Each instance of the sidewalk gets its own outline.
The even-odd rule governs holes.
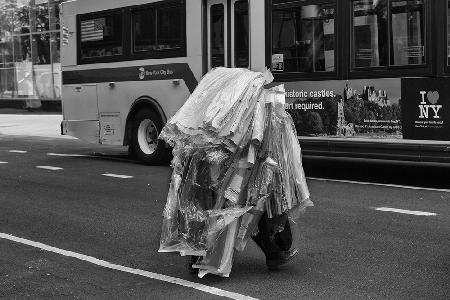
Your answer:
[[[22,113],[5,113],[8,111],[2,108],[0,111],[0,135],[14,135],[35,136],[57,138],[73,139],[73,137],[60,135],[60,124],[62,120],[62,115],[58,114],[44,113],[46,112],[38,113],[34,112],[30,113],[20,112]]]
[[[44,114],[46,113],[36,114],[35,112],[22,114],[18,113],[8,114],[4,113],[4,111],[0,109],[0,142],[2,135],[9,135],[23,137],[42,137],[52,139],[61,139],[72,140],[76,142],[79,141],[79,145],[84,145],[90,155],[110,157],[118,157],[123,159],[128,153],[128,146],[93,144],[83,141],[71,136],[65,135],[61,135],[60,130],[60,125],[63,118],[61,114]]]

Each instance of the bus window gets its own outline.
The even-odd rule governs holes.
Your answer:
[[[180,49],[182,44],[182,36],[183,30],[179,30],[185,27],[181,24],[183,20],[181,6],[177,7],[170,7],[162,8],[158,9],[157,18],[157,38],[158,46],[163,49]]]
[[[392,20],[391,37],[391,57],[390,61],[391,65],[413,65],[424,64],[425,60],[424,41],[424,13],[423,0],[403,1],[396,0],[391,2],[391,16]]]
[[[388,46],[388,40],[387,36],[388,26],[387,14],[388,14],[387,0],[374,1],[372,0],[360,0],[356,1],[353,1],[353,48],[353,67],[370,67],[387,66],[387,58],[388,54],[387,50]]]
[[[223,4],[215,4],[210,6],[210,39],[209,37],[210,45],[210,68],[225,66],[225,10]]]
[[[358,0],[353,2],[353,57],[352,64],[354,68],[363,67],[380,67],[397,66],[420,65],[425,64],[425,44],[424,7],[423,0],[381,0],[377,1],[369,0]],[[388,11],[391,13],[388,18]]]
[[[310,5],[303,4],[299,1],[274,0],[272,10],[272,53],[273,57],[272,66],[272,70],[278,72],[330,72],[335,71],[335,39],[334,41],[335,28],[334,15],[335,11],[334,4],[330,3]]]
[[[211,3],[209,7],[209,25],[208,29],[209,35],[208,45],[209,51],[209,69],[217,67],[226,67],[226,50],[227,46],[225,38],[227,34],[226,31],[226,22],[225,7],[226,3],[219,3],[215,4]]]
[[[176,50],[180,51],[184,45],[183,38],[184,26],[183,7],[182,5],[162,7],[154,6],[145,9],[132,12],[132,23],[134,35],[133,40],[133,53],[147,53],[151,56],[154,54],[172,52]]]
[[[140,52],[145,51],[156,50],[156,19],[155,15],[156,13],[154,9],[148,9],[141,11],[136,11],[132,13],[132,20],[134,36],[133,42],[134,40],[133,52]]]
[[[81,16],[81,19],[79,23],[81,60],[109,57],[123,55],[122,34],[122,17],[120,11],[116,11],[114,12],[106,13],[99,15],[87,15]]]
[[[248,5],[248,0],[239,0],[234,3],[234,53],[234,67],[249,68],[249,28]]]

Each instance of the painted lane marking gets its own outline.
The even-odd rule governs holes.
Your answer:
[[[421,216],[435,216],[438,214],[434,213],[420,211],[416,211],[400,209],[385,207],[379,207],[377,208],[372,208],[378,211],[391,212],[406,214]]]
[[[0,164],[7,164],[9,162],[0,161]]]
[[[52,153],[47,153],[48,156],[52,156],[65,157],[88,157],[88,155],[76,154],[68,154]]]
[[[36,168],[50,170],[56,171],[54,170],[63,170],[63,168],[50,166],[36,166]]]
[[[23,153],[21,154],[26,153],[27,153],[27,151],[21,150],[11,150],[8,152],[13,153]]]
[[[50,156],[69,157],[83,157],[99,159],[104,159],[118,161],[132,162],[134,160],[127,158],[123,158],[113,157],[100,153],[95,153],[91,155],[77,154],[66,154],[52,153],[48,153],[46,154]]]
[[[124,175],[114,174],[107,173],[103,174],[100,174],[104,176],[117,178],[126,179],[132,178],[135,176]]]
[[[356,184],[365,185],[370,185],[388,187],[401,188],[406,189],[417,190],[432,191],[450,193],[450,189],[441,189],[429,188],[421,187],[409,186],[390,184],[373,183],[369,182],[365,182],[355,181],[345,180],[329,179],[323,178],[307,177],[307,179],[319,181],[326,181],[344,183]]]
[[[0,233],[0,239],[4,239],[37,248],[50,252],[84,261],[102,267],[124,272],[141,276],[178,285],[195,289],[204,292],[218,296],[226,297],[231,299],[242,300],[256,300],[256,298],[232,292],[227,291],[213,287],[193,282],[178,278],[165,275],[137,269],[135,269],[115,264],[89,256],[66,250],[61,249],[37,242],[21,238],[4,233]]]

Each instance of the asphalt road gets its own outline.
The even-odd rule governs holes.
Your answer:
[[[201,280],[187,272],[186,259],[176,254],[158,253],[160,229],[171,169],[167,167],[153,167],[142,165],[129,159],[121,147],[112,148],[86,144],[77,140],[42,134],[38,137],[29,136],[29,128],[18,136],[12,131],[3,130],[0,121],[0,299],[209,299],[222,298],[213,294],[165,281],[162,274],[231,292],[260,299],[450,299],[450,192],[444,179],[440,185],[434,184],[447,174],[439,171],[414,168],[401,172],[398,165],[393,169],[404,176],[397,183],[394,178],[384,183],[387,174],[392,177],[389,167],[349,166],[334,171],[336,180],[321,180],[322,177],[334,178],[328,169],[339,166],[333,163],[307,162],[306,173],[314,176],[308,182],[315,205],[302,216],[296,227],[296,244],[301,253],[294,261],[277,271],[267,271],[262,253],[250,242],[244,252],[236,252],[230,278],[224,278],[208,275]],[[5,239],[6,235],[25,239],[101,260],[117,265],[156,274],[159,280],[104,267],[86,261],[45,250],[18,240]],[[431,216],[414,215],[397,212],[375,210],[381,207],[435,213]],[[408,179],[423,176],[427,189],[384,185],[395,184],[419,186],[415,180]],[[383,184],[362,184],[345,180],[364,181],[364,175],[353,175],[352,169],[367,172],[369,181]],[[54,154],[76,154],[79,156],[62,156]],[[125,175],[120,178],[110,174]]]

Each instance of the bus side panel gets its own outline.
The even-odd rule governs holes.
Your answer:
[[[77,55],[76,51],[77,47],[76,22],[76,17],[75,2],[66,2],[61,4],[61,62],[63,67],[70,66],[75,66],[77,62]]]
[[[63,111],[64,119],[69,120],[98,120],[97,90],[97,84],[72,84],[70,85],[64,85],[62,89],[64,100],[64,104]]]
[[[189,96],[190,92],[188,87],[183,80],[157,80],[155,81],[137,81],[117,82],[113,88],[107,83],[98,83],[99,101],[99,112],[101,116],[107,116],[108,118],[100,117],[100,129],[101,135],[100,140],[105,144],[122,145],[125,132],[126,122],[128,115],[133,104],[137,99],[144,97],[148,97],[159,103],[168,120],[181,107]]]
[[[264,1],[256,0],[249,0],[249,6],[250,38],[250,69],[254,71],[264,72],[266,70],[265,59],[265,17],[265,8]]]
[[[200,57],[201,59],[202,53],[202,7],[201,0],[187,0],[186,3],[186,32],[187,54],[188,57]],[[196,64],[192,64],[191,68],[197,65]],[[196,72],[193,73],[197,74]]]
[[[203,62],[202,58],[203,52],[202,39],[203,41],[202,6],[202,0],[190,0],[186,2],[186,40],[187,62],[198,83],[203,75]],[[175,112],[167,114],[171,115]]]
[[[99,121],[95,120],[85,121],[87,120],[63,120],[61,123],[61,134],[65,135],[69,135],[90,143],[99,144]]]
[[[63,119],[61,129],[61,134],[73,136],[85,141],[93,143],[99,143],[99,118],[97,102],[97,84],[72,84],[70,85],[63,85],[62,90],[63,100]]]

